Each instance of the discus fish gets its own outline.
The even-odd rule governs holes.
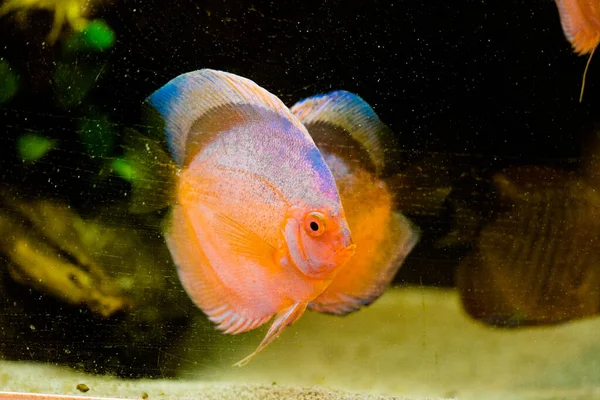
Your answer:
[[[495,175],[493,180],[500,197],[502,208],[490,223],[484,226],[475,243],[475,249],[463,261],[458,271],[457,284],[465,309],[469,315],[488,324],[500,326],[516,326],[542,324],[553,324],[600,313],[600,195],[596,188],[593,175],[562,171],[557,169],[528,166],[521,166],[507,169]]]
[[[302,315],[309,304],[329,286],[342,266],[354,255],[355,248],[334,178],[306,129],[278,98],[248,79],[224,72],[205,69],[177,76],[146,99],[150,110],[164,122],[164,132],[174,166],[153,147],[146,146],[147,153],[155,158],[155,182],[160,183],[176,180],[169,199],[173,205],[166,224],[165,237],[183,286],[196,305],[226,334],[237,334],[255,329],[276,316],[265,337],[255,351],[235,365],[244,365],[269,344]],[[149,184],[139,187],[139,196],[162,195]]]
[[[416,227],[399,212],[394,211],[394,199],[387,185],[379,176],[384,168],[384,143],[391,133],[389,129],[378,117],[370,106],[358,96],[344,91],[335,91],[325,95],[317,95],[301,101],[290,109],[306,127],[334,176],[347,216],[347,220],[357,247],[355,256],[342,266],[333,281],[322,293],[309,303],[310,309],[333,314],[342,315],[352,312],[375,301],[382,293],[419,239],[419,233]]]
[[[584,89],[586,76],[588,68],[595,50],[600,42],[600,2],[597,0],[555,0],[559,13],[560,20],[564,35],[571,44],[576,54],[581,55],[590,54],[583,74],[582,85],[579,102],[581,103]]]

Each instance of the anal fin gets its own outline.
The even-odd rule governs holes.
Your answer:
[[[269,329],[265,337],[254,352],[240,361],[233,365],[239,367],[246,365],[250,361],[262,350],[275,340],[283,331],[287,327],[294,323],[303,314],[307,307],[307,303],[298,302],[280,312]]]

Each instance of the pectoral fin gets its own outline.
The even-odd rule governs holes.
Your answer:
[[[232,250],[239,255],[262,264],[263,265],[272,265],[272,258],[276,251],[276,249],[259,235],[244,225],[234,220],[226,214],[218,213],[215,216],[213,225],[216,234],[221,238],[226,241]]]

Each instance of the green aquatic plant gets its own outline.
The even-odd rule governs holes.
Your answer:
[[[0,104],[3,104],[7,102],[15,95],[18,90],[18,84],[19,82],[18,77],[13,71],[10,65],[5,59],[0,62]]]
[[[79,105],[99,79],[107,64],[107,58],[99,59],[84,52],[91,52],[102,51],[113,46],[115,39],[114,33],[107,24],[100,20],[95,20],[88,24],[84,31],[73,33],[65,43],[64,55],[58,63],[55,71],[54,82],[58,101],[63,107],[68,108]]]
[[[111,164],[112,168],[116,175],[127,181],[131,183],[135,178],[135,170],[133,166],[126,159],[120,158],[115,158]]]
[[[44,136],[37,134],[23,134],[18,140],[18,149],[19,155],[24,161],[33,162],[40,160],[45,155],[56,145],[56,142]]]
[[[85,29],[74,33],[65,41],[65,46],[68,51],[102,51],[112,47],[115,42],[115,32],[103,21],[98,19],[90,22]]]
[[[7,0],[0,8],[0,16],[12,13],[18,13],[22,16],[34,10],[47,10],[53,12],[54,18],[52,28],[48,36],[48,40],[53,43],[57,40],[62,30],[65,21],[76,31],[82,31],[87,27],[88,23],[87,15],[90,8],[91,0]]]

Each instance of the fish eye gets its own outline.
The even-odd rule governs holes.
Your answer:
[[[325,220],[324,216],[320,213],[316,212],[311,212],[313,213],[308,214],[305,220],[305,228],[308,233],[313,236],[319,236],[323,234],[325,230]]]

